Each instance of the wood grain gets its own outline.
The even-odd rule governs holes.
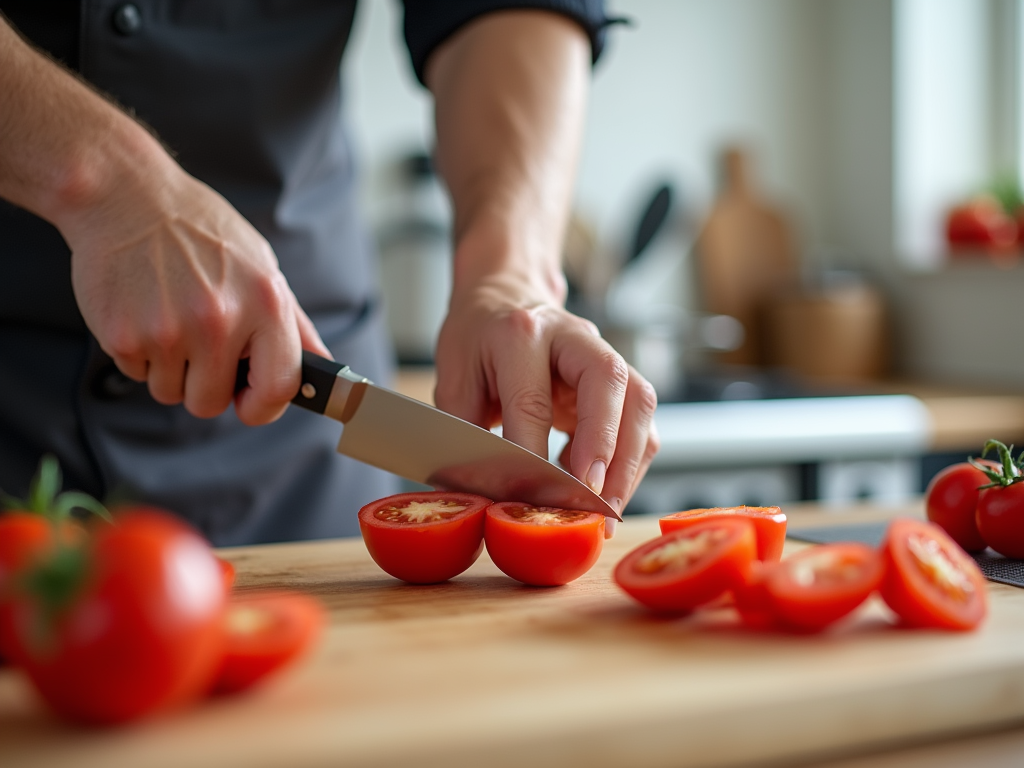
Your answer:
[[[982,630],[968,635],[895,630],[884,607],[874,602],[838,630],[817,638],[745,632],[727,609],[675,620],[652,616],[635,606],[609,582],[611,567],[627,550],[658,532],[654,519],[627,519],[590,574],[564,588],[532,589],[510,582],[484,557],[464,575],[445,585],[410,588],[377,570],[358,540],[224,550],[237,567],[239,590],[290,586],[319,595],[330,610],[331,625],[322,644],[309,659],[263,689],[120,730],[86,732],[50,720],[14,671],[0,671],[0,766],[226,766],[720,766],[783,762],[867,751],[1022,721],[1024,706],[1024,591],[991,584],[992,615]],[[850,523],[850,515],[795,512],[793,521]],[[857,519],[891,514],[876,510]]]

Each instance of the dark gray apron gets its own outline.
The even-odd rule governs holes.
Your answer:
[[[83,3],[80,57],[81,74],[152,126],[186,170],[221,193],[269,240],[295,293],[337,359],[381,383],[390,378],[391,352],[376,303],[376,276],[368,236],[358,220],[352,158],[342,124],[339,64],[352,22],[354,2],[287,0],[243,3],[232,0],[133,0],[137,13],[126,13],[124,2],[89,0]],[[356,510],[365,502],[396,491],[396,479],[334,453],[341,426],[293,407],[275,424],[247,429],[230,412],[211,420],[194,419],[182,408],[155,404],[144,387],[122,377],[86,332],[70,291],[69,250],[52,226],[6,203],[0,205],[0,487],[21,495],[40,455],[47,450],[60,457],[70,484],[101,496],[113,492],[172,509],[195,524],[216,544],[225,545],[357,534]]]

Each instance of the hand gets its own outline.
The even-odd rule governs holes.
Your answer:
[[[660,444],[653,421],[656,399],[654,388],[633,369],[602,339],[593,323],[571,314],[555,303],[532,301],[529,293],[507,279],[494,279],[454,293],[449,314],[440,333],[436,357],[438,379],[434,401],[444,410],[486,428],[502,423],[504,437],[546,458],[550,427],[565,431],[571,438],[560,458],[561,465],[603,497],[618,513],[622,510],[646,472]]]
[[[196,417],[213,417],[224,411],[234,398],[239,419],[253,426],[279,418],[300,385],[301,348],[330,356],[313,325],[296,300],[267,241],[221,196],[183,171],[169,157],[145,174],[124,173],[115,190],[62,230],[72,249],[72,281],[79,307],[90,330],[123,373],[136,381],[147,383],[154,400],[167,405],[182,403]],[[237,362],[247,356],[250,360],[249,387],[234,395]]]

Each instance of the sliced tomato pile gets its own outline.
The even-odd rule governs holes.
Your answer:
[[[613,576],[619,587],[643,605],[657,612],[678,613],[729,606],[728,596],[745,625],[755,629],[808,633],[823,631],[854,612],[876,592],[907,626],[966,631],[980,625],[987,613],[986,581],[972,558],[937,525],[915,520],[895,520],[889,527],[884,543],[877,549],[856,542],[813,546],[779,561],[764,561],[756,555],[757,528],[753,516],[723,510],[698,510],[696,514],[671,517],[684,523],[633,550],[618,563]]]
[[[577,579],[593,566],[602,551],[605,529],[605,518],[600,514],[546,507],[537,507],[515,502],[503,502],[490,505],[486,510],[485,527],[485,542],[488,553],[497,567],[512,578],[526,584],[536,586],[558,586]]]
[[[720,516],[666,534],[634,550],[619,562],[614,572],[614,579],[622,589],[645,606],[659,612],[678,612],[691,610],[709,602],[742,585],[756,553],[756,540],[753,526],[748,520],[726,516]]]
[[[786,516],[778,506],[765,507],[739,506],[732,507],[696,509],[674,513],[660,518],[659,523],[662,534],[704,521],[711,517],[726,515],[735,515],[749,519],[754,524],[758,559],[767,562],[777,562],[781,557],[785,540],[787,521]]]
[[[476,495],[446,492],[426,491],[393,495],[365,505],[359,512],[359,524],[364,541],[372,558],[387,573],[406,582],[424,584],[444,582],[462,573],[474,563],[483,550],[485,511],[491,500]]]

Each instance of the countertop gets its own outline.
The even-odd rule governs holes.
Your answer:
[[[827,765],[831,768],[1011,765],[1020,759],[1024,733],[1024,708],[1024,591],[991,583],[992,614],[981,630],[966,634],[899,630],[877,599],[834,632],[812,638],[744,631],[728,608],[685,618],[658,618],[635,605],[610,582],[610,570],[627,550],[658,532],[655,518],[633,518],[623,523],[590,573],[564,588],[524,588],[500,574],[485,554],[469,571],[446,585],[405,586],[378,570],[358,539],[223,550],[238,569],[238,590],[286,586],[319,595],[329,610],[330,626],[318,650],[287,674],[248,695],[215,700],[193,709],[120,730],[92,731],[66,727],[47,718],[15,671],[0,670],[0,766],[148,766],[290,766],[587,766]],[[863,509],[843,514],[822,514],[816,507],[789,508],[791,527],[921,513],[919,504],[900,510]],[[804,546],[790,540],[788,551]]]

